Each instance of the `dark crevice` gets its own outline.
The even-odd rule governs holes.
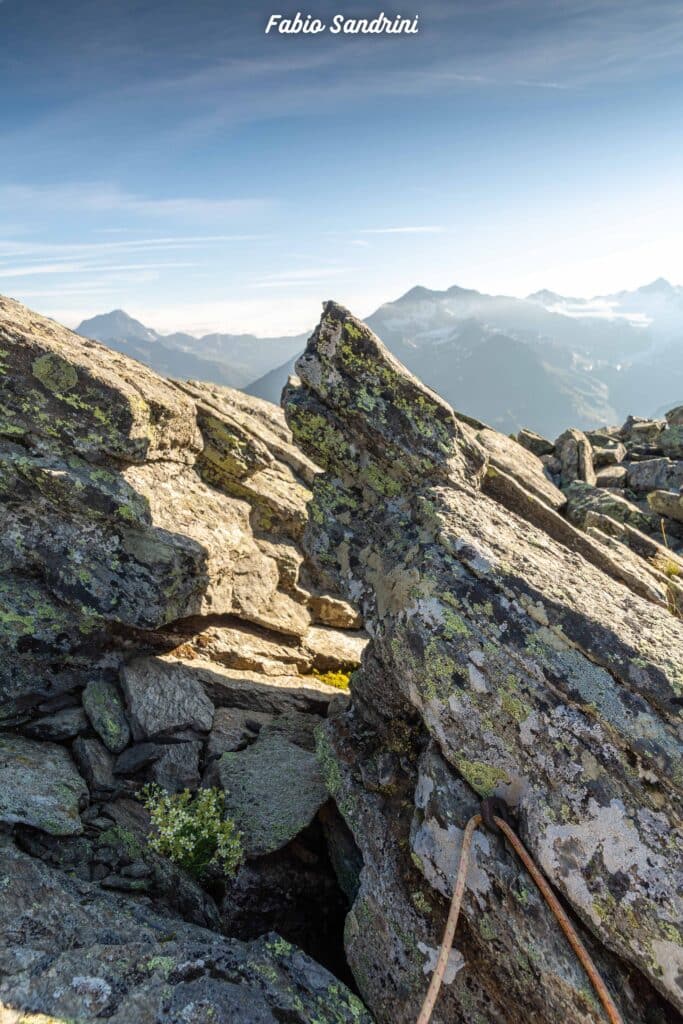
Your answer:
[[[231,937],[249,941],[272,931],[302,950],[327,969],[353,991],[357,991],[344,951],[344,923],[352,901],[347,892],[355,874],[362,866],[361,855],[336,809],[327,807],[323,821],[317,819],[282,850],[249,861],[242,867],[234,880],[225,885],[219,904],[222,930]],[[345,840],[340,852],[341,843],[335,843],[334,867],[326,839],[332,829]]]

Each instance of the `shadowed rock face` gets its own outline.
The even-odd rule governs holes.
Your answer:
[[[104,1018],[115,1024],[186,1024],[213,1024],[220,1021],[250,1024],[308,1024],[316,1019],[327,1024],[372,1024],[359,1000],[313,960],[274,933],[247,944],[154,912],[149,905],[100,890],[96,886],[47,867],[41,862],[18,851],[3,839],[0,848],[0,860],[11,874],[12,885],[5,885],[0,910],[3,943],[0,952],[0,1009],[4,1020],[64,1024],[68,1021],[91,1022]],[[26,936],[32,936],[28,950]]]
[[[663,604],[628,587],[629,577],[604,552],[553,512],[517,478],[510,487],[490,486],[486,452],[445,403],[406,372],[365,325],[335,303],[328,303],[282,401],[296,441],[325,471],[314,481],[305,546],[325,578],[361,606],[372,640],[354,680],[352,709],[327,723],[319,738],[319,757],[329,785],[365,859],[359,892],[346,924],[347,953],[362,995],[379,1021],[408,1022],[416,1016],[439,935],[462,828],[481,796],[496,793],[514,805],[521,837],[574,913],[627,1021],[664,1021],[683,1006],[679,891],[681,770],[679,722],[683,675],[683,630]],[[434,1021],[596,1021],[602,1018],[586,979],[525,874],[494,836],[477,839],[457,944],[466,962],[443,993]]]

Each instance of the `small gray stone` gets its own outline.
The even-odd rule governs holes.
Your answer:
[[[650,508],[656,513],[679,522],[683,522],[683,495],[661,490],[656,490],[649,494],[647,498]]]
[[[627,477],[627,471],[625,467],[618,465],[608,465],[597,472],[596,483],[598,487],[607,488],[625,488]]]
[[[113,776],[113,758],[111,754],[98,739],[80,737],[75,740],[72,748],[74,757],[82,774],[86,780],[93,799],[108,799],[120,791],[121,786]]]
[[[207,744],[206,757],[208,761],[219,757],[226,752],[233,752],[243,749],[256,738],[261,728],[272,720],[273,715],[266,713],[235,708],[228,708],[220,707],[216,711],[212,728]]]
[[[102,888],[110,890],[131,893],[147,892],[151,887],[151,883],[148,879],[133,878],[115,874],[107,874],[100,882]]]
[[[83,706],[93,727],[106,747],[113,753],[119,753],[130,743],[130,732],[122,701],[116,686],[104,680],[92,680],[87,685],[82,695]]]
[[[683,484],[683,461],[671,460],[664,457],[660,457],[630,463],[627,468],[627,483],[629,488],[636,493],[645,494],[655,490],[668,490],[677,491]]]
[[[154,762],[151,772],[152,779],[168,792],[179,792],[185,789],[196,790],[200,783],[199,762],[202,746],[201,741],[167,744],[160,758]]]
[[[527,428],[524,428],[517,433],[517,440],[520,445],[538,457],[545,455],[550,455],[554,453],[555,447],[553,443],[541,435]]]
[[[625,459],[627,452],[625,445],[621,442],[615,439],[609,441],[599,446],[594,445],[592,451],[593,461],[595,468],[618,465]]]
[[[619,441],[622,436],[622,428],[618,426],[604,427],[597,430],[585,432],[588,439],[593,447],[602,447],[608,445],[613,442]]]
[[[78,835],[84,830],[78,811],[87,804],[88,790],[66,749],[53,743],[35,741],[11,734],[0,735],[0,821],[25,824],[57,836]]]
[[[591,511],[606,515],[646,533],[651,525],[649,518],[639,507],[614,491],[592,486],[580,481],[574,481],[566,490],[568,500],[566,512],[567,517],[572,523],[580,528],[584,527],[587,513]]]
[[[561,462],[561,484],[563,488],[577,480],[594,485],[596,480],[592,456],[592,449],[587,437],[581,430],[571,428],[560,435],[555,444],[556,453]]]
[[[138,773],[159,759],[164,754],[164,746],[160,744],[147,742],[134,745],[121,753],[116,760],[113,768],[114,774],[130,776]]]
[[[220,779],[226,795],[226,812],[233,818],[242,832],[246,856],[260,856],[281,849],[305,828],[329,797],[319,769],[315,755],[301,749],[279,733],[261,737],[244,751],[223,754],[218,763]]]
[[[37,711],[42,715],[53,714],[66,708],[76,707],[80,706],[80,694],[73,692],[68,692],[64,693],[59,693],[38,705]]]
[[[559,511],[566,503],[563,495],[546,476],[543,465],[538,458],[516,441],[489,428],[485,428],[476,433],[476,440],[488,452],[489,462],[489,473],[500,471],[516,480],[525,490],[534,495],[548,506]]]
[[[122,669],[122,682],[128,705],[133,736],[137,740],[160,737],[184,729],[193,729],[199,732],[209,732],[213,721],[214,706],[190,666],[185,667],[153,657],[140,657]]]
[[[655,441],[666,425],[666,420],[651,420],[641,417],[630,415],[627,419],[621,429],[621,433],[622,437],[635,444]]]
[[[88,731],[89,725],[86,715],[81,707],[74,706],[65,708],[53,714],[36,719],[24,726],[23,732],[34,739],[61,741],[68,740]]]
[[[147,878],[153,873],[151,868],[144,860],[137,860],[129,865],[124,865],[121,869],[121,875],[131,878]]]

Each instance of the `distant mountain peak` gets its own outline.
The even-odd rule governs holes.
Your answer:
[[[397,299],[387,304],[394,306],[416,302],[468,296],[468,297],[479,296],[481,293],[473,289],[464,288],[458,285],[454,285],[445,290],[438,290],[430,289],[424,286],[418,285],[412,288]]]
[[[395,305],[405,304],[418,301],[428,300],[443,293],[426,288],[423,286],[417,285],[412,288],[390,304]]]
[[[76,333],[86,337],[94,338],[101,341],[105,341],[125,337],[130,340],[151,341],[157,340],[159,336],[156,332],[150,329],[121,309],[116,309],[107,313],[98,315],[83,321],[76,329]]]
[[[552,304],[566,301],[565,297],[549,289],[541,289],[527,296],[527,300],[543,304]]]
[[[637,291],[642,294],[670,294],[675,292],[678,290],[668,281],[661,276],[649,284],[638,288]]]
[[[467,295],[470,296],[480,295],[481,293],[475,289],[464,288],[458,285],[451,285],[444,294],[450,297]]]

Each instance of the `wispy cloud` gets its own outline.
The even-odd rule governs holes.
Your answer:
[[[373,228],[361,229],[360,233],[371,235],[400,234],[437,234],[445,231],[444,226],[434,225],[418,225],[414,226],[399,226],[379,228]]]
[[[266,239],[271,236],[256,234],[219,234],[215,235],[186,235],[138,238],[112,242],[61,243],[41,242],[27,242],[20,240],[0,241],[0,259],[18,258],[36,258],[46,262],[50,260],[62,260],[66,257],[103,256],[109,253],[181,250],[198,246],[248,242]]]
[[[86,182],[43,186],[33,186],[10,184],[0,186],[0,204],[11,209],[26,207],[34,214],[43,210],[63,213],[66,209],[86,213],[126,215],[137,218],[144,217],[201,221],[224,220],[263,211],[274,204],[267,198],[213,198],[185,196],[177,197],[150,197],[129,192],[110,184]]]
[[[69,284],[63,284],[58,287],[50,287],[42,288],[34,286],[27,288],[21,287],[19,293],[21,301],[26,302],[30,301],[59,299],[63,301],[67,299],[77,299],[85,303],[97,296],[103,296],[102,302],[111,307],[112,289],[124,287],[128,289],[138,285],[149,285],[159,280],[159,274],[155,271],[145,270],[141,271],[99,277],[95,279],[81,279]]]
[[[83,271],[83,264],[73,264],[56,262],[49,264],[28,264],[24,266],[0,266],[0,277],[6,278],[15,277],[23,277],[50,274],[76,273]]]
[[[352,268],[341,267],[322,268],[301,268],[274,273],[252,282],[250,286],[256,288],[281,288],[295,285],[304,286],[338,278],[352,272]]]
[[[0,278],[22,278],[46,275],[80,274],[84,272],[100,270],[107,273],[123,271],[140,270],[157,270],[175,268],[189,268],[197,265],[196,263],[186,262],[145,263],[137,264],[95,264],[86,262],[76,263],[65,263],[55,262],[44,264],[27,264],[23,266],[0,266]]]

